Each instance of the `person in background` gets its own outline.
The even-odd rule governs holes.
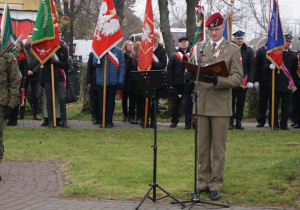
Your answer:
[[[179,48],[171,55],[167,68],[167,73],[168,77],[170,80],[178,95],[178,97],[173,98],[172,102],[173,101],[171,109],[171,115],[172,117],[170,127],[173,128],[177,127],[177,125],[179,121],[178,117],[179,113],[179,109],[181,100],[184,95],[185,86],[190,84],[184,84],[184,78],[185,66],[184,61],[188,61],[190,51],[188,46],[189,46],[188,38],[186,37],[182,37],[178,40],[179,44]],[[191,118],[187,119],[187,117],[185,117],[185,127],[186,129],[190,129],[191,125]],[[187,115],[191,115],[191,110],[187,110],[188,112],[190,111],[190,113],[184,113]]]
[[[19,41],[16,45],[16,47],[17,61],[20,73],[20,81],[21,85],[20,86],[20,95],[22,94],[21,91],[25,91],[24,87],[25,87],[26,76],[28,69],[29,56],[24,48],[24,43],[21,41]],[[13,110],[13,111],[11,115],[7,124],[9,126],[16,126],[17,124],[17,119],[19,107],[19,103]],[[22,97],[21,95],[21,100],[23,100],[24,94]],[[21,106],[25,104],[20,103],[21,105]]]
[[[87,85],[89,89],[89,98],[90,110],[92,117],[92,123],[95,124],[99,124],[99,122],[103,119],[100,119],[99,112],[99,105],[98,92],[98,88],[96,82],[96,67],[93,66],[93,56],[94,58],[93,52],[90,52],[88,61],[87,66]]]
[[[25,86],[24,86],[26,94],[27,96],[27,89],[30,82],[32,93],[32,103],[33,101],[32,113],[34,117],[34,120],[41,120],[41,119],[38,114],[39,112],[39,101],[40,81],[40,68],[34,68],[37,66],[33,66],[29,64],[28,63],[28,67],[29,67],[27,72]],[[35,63],[32,58],[35,56],[30,51],[31,45],[32,33],[30,33],[26,36],[26,40],[25,49],[28,54],[30,61]],[[24,119],[25,109],[25,105],[21,106],[18,117],[18,119]]]
[[[248,88],[253,88],[253,85],[255,77],[254,58],[254,54],[253,50],[244,43],[244,37],[245,33],[243,31],[239,30],[233,34],[235,44],[240,47],[242,59],[243,71],[243,80],[242,84],[238,87],[232,88],[232,110],[233,114],[230,118],[229,130],[232,130],[233,128],[243,130],[244,128],[241,123],[243,116],[245,101]],[[236,118],[236,124],[234,128],[234,125],[234,118]]]
[[[129,118],[129,120],[134,123],[135,119],[134,120],[135,102],[135,98],[136,98],[134,90],[129,90],[129,89],[131,85],[130,83],[135,81],[132,81],[132,78],[130,78],[130,73],[127,68],[128,64],[129,57],[132,52],[133,48],[133,44],[132,41],[128,40],[126,41],[125,41],[122,47],[122,52],[124,53],[125,63],[125,74],[123,92],[122,104],[123,116],[123,122],[127,122]],[[128,116],[128,97],[129,99],[129,112],[131,111]]]
[[[294,92],[294,113],[293,111],[294,117],[294,121],[292,125],[290,125],[296,129],[299,129],[300,127],[300,91],[299,89]],[[295,80],[295,82],[298,84],[295,86],[300,87],[300,50],[297,52],[298,60],[297,74]],[[299,39],[300,41],[300,38],[298,38]],[[300,48],[300,43],[299,46]]]
[[[269,87],[270,77],[269,70],[264,69],[264,65],[266,61],[266,55],[267,51],[266,46],[263,46],[258,49],[256,56],[256,60],[255,64],[256,66],[255,78],[254,87],[257,91],[259,88],[259,107],[258,105],[259,112],[259,116],[257,119],[258,125],[257,123],[256,127],[264,127],[264,126],[266,122],[266,113],[268,108],[269,98]]]
[[[297,90],[296,86],[291,88],[290,83],[293,79],[294,82],[297,75],[297,71],[298,61],[296,54],[289,49],[293,38],[290,34],[284,35],[286,41],[285,46],[283,50],[283,63],[288,71],[284,73],[283,69],[276,69],[275,65],[269,61],[265,63],[265,68],[269,70],[270,77],[271,77],[272,71],[275,70],[275,87],[274,110],[274,125],[273,130],[289,130],[287,122],[288,122],[289,106],[290,101],[291,97],[291,90],[293,92]],[[279,124],[278,115],[279,104],[281,100],[281,119]],[[272,93],[272,80],[270,80],[269,86],[270,96]],[[269,122],[271,122],[271,113],[269,116]],[[272,104],[271,102],[270,105],[269,110],[272,110],[271,106]],[[289,75],[291,76],[287,76],[287,72]]]
[[[213,72],[209,75],[199,74],[200,78],[206,82],[197,82],[197,86],[198,132],[199,132],[198,139],[198,163],[199,167],[198,174],[198,187],[201,192],[210,190],[210,198],[217,201],[221,196],[221,188],[223,184],[227,135],[230,117],[232,114],[232,108],[231,89],[238,86],[242,83],[243,75],[242,63],[240,59],[241,56],[239,47],[233,43],[226,41],[223,37],[223,33],[225,26],[223,23],[223,18],[220,13],[215,13],[208,17],[205,25],[207,28],[210,39],[203,49],[201,66],[207,65],[222,61],[226,61],[227,69],[229,73],[229,77],[222,77],[218,76]],[[198,65],[198,58],[201,46],[199,42],[194,49],[191,62]]]
[[[103,128],[102,116],[105,115],[105,128],[112,128],[113,124],[112,120],[115,106],[115,101],[116,91],[122,89],[124,81],[125,71],[125,64],[124,55],[122,51],[119,47],[114,47],[109,51],[114,54],[114,58],[111,56],[107,56],[107,54],[100,59],[100,64],[98,64],[98,60],[94,55],[93,62],[93,66],[96,67],[96,83],[98,87],[98,94],[99,108],[98,106],[100,121],[100,128]],[[103,113],[103,94],[105,59],[107,60],[106,79],[106,106],[105,113]],[[118,62],[110,60],[115,58]],[[120,65],[116,65],[117,62]]]

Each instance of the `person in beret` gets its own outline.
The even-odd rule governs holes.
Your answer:
[[[179,108],[181,100],[184,96],[185,104],[185,129],[191,129],[192,101],[191,94],[193,91],[193,84],[184,84],[184,78],[185,66],[184,61],[188,61],[190,49],[189,51],[189,42],[187,37],[182,37],[178,39],[179,44],[179,48],[171,56],[167,68],[167,74],[173,86],[177,92],[178,97],[173,98],[173,101],[171,109],[171,118],[172,116],[170,127],[173,128],[177,127],[179,121],[178,117],[179,113]]]
[[[200,74],[201,79],[205,82],[197,82],[198,133],[198,161],[199,165],[198,176],[198,187],[201,192],[210,190],[210,198],[217,201],[221,196],[221,188],[223,184],[226,144],[229,121],[232,114],[232,101],[231,92],[232,88],[238,87],[242,83],[243,73],[240,50],[238,46],[233,43],[226,41],[223,37],[223,32],[225,28],[222,15],[219,13],[214,13],[206,20],[206,25],[210,39],[205,45],[202,54],[202,63],[198,65],[198,60],[202,43],[198,43],[194,48],[191,62],[197,65],[206,66],[221,61],[225,61],[229,76],[225,77],[217,76],[213,71],[210,75]]]
[[[254,54],[253,50],[244,43],[244,37],[245,33],[243,31],[239,30],[233,34],[234,38],[234,43],[240,47],[242,59],[243,73],[243,80],[242,84],[238,87],[232,89],[232,110],[233,114],[230,118],[229,130],[230,130],[234,129],[234,119],[235,117],[236,121],[235,129],[240,129],[243,130],[244,128],[241,123],[242,119],[246,96],[248,88],[253,88],[253,85],[255,77],[254,58]]]

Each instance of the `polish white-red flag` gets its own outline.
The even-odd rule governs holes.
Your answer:
[[[144,19],[142,35],[141,39],[141,43],[139,51],[138,62],[138,69],[139,71],[144,70],[150,70],[151,68],[153,51],[154,37],[154,28],[152,4],[152,0],[147,0],[146,4],[145,15]]]
[[[99,59],[100,59],[114,47],[122,40],[122,33],[120,25],[118,18],[117,13],[114,6],[113,0],[103,0],[100,9],[100,11],[96,27],[92,44],[92,50],[95,56]]]

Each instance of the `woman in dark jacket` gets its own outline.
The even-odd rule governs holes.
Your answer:
[[[131,92],[129,89],[130,81],[131,83],[129,76],[130,78],[130,73],[128,70],[128,63],[129,57],[132,52],[133,48],[133,44],[132,41],[128,40],[126,41],[125,41],[122,47],[122,50],[124,54],[125,64],[125,74],[123,92],[122,104],[123,116],[123,122],[127,122],[128,120],[128,113],[127,102],[129,97],[129,101],[131,101],[130,96]],[[130,122],[132,121],[132,120],[129,112]],[[134,122],[134,119],[133,120]]]
[[[20,79],[21,83],[20,90],[20,102],[21,106],[24,106],[25,92],[25,82],[28,69],[29,56],[28,55],[24,47],[24,45],[22,41],[19,41],[16,45],[16,50],[18,66],[20,71]],[[17,105],[14,109],[11,115],[7,124],[9,126],[16,126],[17,124],[17,119],[19,107],[19,105]]]

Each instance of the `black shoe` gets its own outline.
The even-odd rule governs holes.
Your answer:
[[[235,129],[244,130],[244,128],[241,123],[241,121],[237,121],[235,127]]]
[[[221,196],[221,195],[220,191],[216,190],[212,190],[214,191],[211,191],[211,196],[209,197],[213,200],[218,200]]]
[[[53,121],[54,120],[49,120],[48,124],[48,128],[54,128]]]
[[[107,128],[112,128],[113,127],[112,124],[108,124],[104,127]]]
[[[177,124],[173,123],[172,124],[171,122],[170,127],[173,128],[177,127]]]
[[[68,125],[66,120],[62,120],[62,128],[70,128],[69,125]]]
[[[135,124],[135,118],[134,117],[130,117],[130,124]]]
[[[229,128],[229,130],[233,130],[234,129],[234,125],[233,124],[229,124],[228,130]]]
[[[299,129],[300,128],[300,124],[295,124],[294,127],[294,129]]]
[[[62,126],[62,123],[61,118],[57,118],[56,121],[56,126]]]
[[[48,126],[49,122],[48,123],[48,118],[44,118],[44,120],[42,124],[40,125],[42,126],[45,127],[43,126]]]
[[[189,125],[185,125],[185,130],[187,130],[191,129],[191,126]]]
[[[264,127],[265,123],[260,122],[255,126],[258,127]]]
[[[17,126],[17,122],[15,121],[16,122],[8,121],[7,126]]]
[[[281,129],[282,130],[291,130],[286,126],[282,126]]]

